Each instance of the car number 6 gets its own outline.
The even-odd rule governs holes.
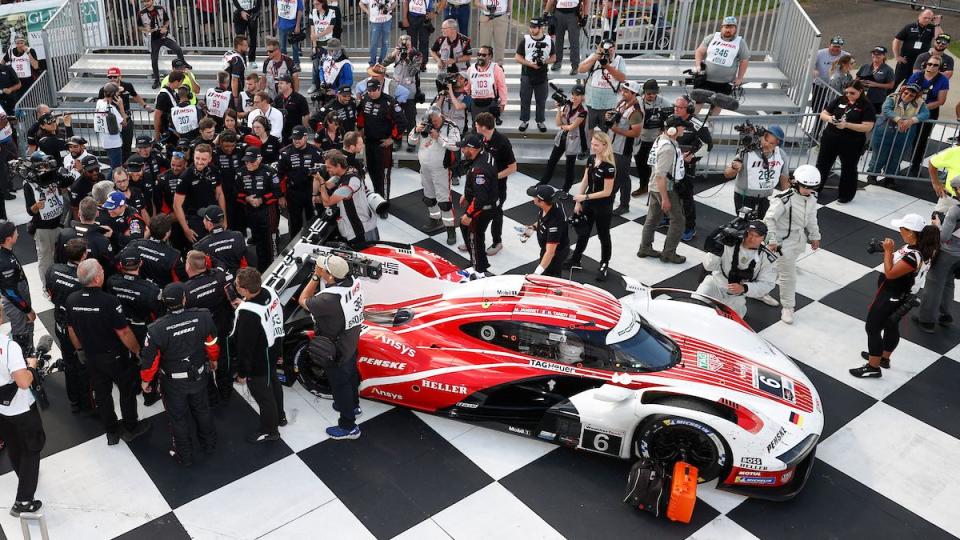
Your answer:
[[[608,435],[604,434],[597,434],[594,438],[593,445],[596,450],[602,452],[606,452],[609,448],[609,439]]]
[[[762,383],[770,387],[775,388],[781,388],[781,384],[780,381],[763,376],[758,377]]]

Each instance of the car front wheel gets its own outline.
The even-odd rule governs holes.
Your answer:
[[[634,438],[633,452],[636,457],[653,459],[669,465],[681,460],[697,467],[700,483],[716,479],[728,466],[730,454],[719,434],[709,426],[699,421],[679,416],[669,415],[656,415],[643,423]]]

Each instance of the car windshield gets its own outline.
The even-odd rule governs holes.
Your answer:
[[[641,318],[640,326],[638,330],[633,336],[618,342],[607,345],[611,355],[610,361],[612,369],[618,371],[640,372],[657,371],[667,369],[678,363],[681,358],[680,348],[668,337]]]

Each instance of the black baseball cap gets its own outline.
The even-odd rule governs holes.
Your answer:
[[[540,27],[544,26],[544,22],[539,18],[538,17],[534,17],[529,20],[528,26],[531,27]]]
[[[261,158],[261,153],[259,148],[255,147],[248,147],[245,151],[241,159],[242,161],[247,162],[252,162],[257,160]]]
[[[4,220],[0,220],[0,242],[4,241],[15,233],[16,229],[16,225],[12,221]]]
[[[748,231],[752,230],[755,232],[764,237],[766,237],[768,230],[766,225],[763,221],[759,220],[753,220],[748,223],[746,230]]]
[[[172,59],[172,68],[177,69],[183,68],[192,69],[192,66],[184,60],[178,58]]]
[[[577,84],[572,88],[571,92],[572,94],[583,95],[585,94],[585,88],[583,85]]]
[[[177,307],[185,304],[186,288],[181,282],[174,282],[165,286],[162,291],[161,298],[165,305],[169,307]]]
[[[132,172],[138,172],[142,170],[145,164],[144,160],[141,156],[137,155],[133,155],[126,161],[125,165],[128,170]]]
[[[119,261],[122,266],[126,268],[135,268],[139,266],[142,261],[140,254],[136,249],[124,249],[119,256]]]
[[[871,52],[873,53],[885,55],[887,54],[887,48],[884,46],[877,46],[873,48]]]
[[[528,196],[536,197],[544,201],[553,202],[558,191],[558,189],[548,184],[544,184],[542,185],[535,185],[528,188],[526,192]]]
[[[202,208],[198,212],[198,216],[213,223],[217,223],[221,222],[224,216],[223,210],[218,205],[212,205]]]
[[[283,74],[279,76],[275,79],[279,82],[281,81],[289,83],[292,83],[292,77],[288,74]]]
[[[352,94],[352,90],[351,86],[347,85],[343,85],[339,88],[338,93],[341,94]]]
[[[948,44],[951,42],[952,38],[949,34],[945,33],[942,33],[936,37],[934,41],[940,41]]]
[[[291,138],[296,139],[300,139],[306,137],[307,133],[306,129],[303,125],[298,125],[294,127],[293,126],[291,134]]]
[[[377,79],[373,78],[369,78],[367,82],[366,86],[368,90],[375,89],[380,89],[382,86],[381,82]]]
[[[136,148],[147,148],[153,146],[153,141],[150,136],[143,135],[136,137]]]
[[[87,140],[80,136],[73,136],[67,139],[67,144],[69,145],[73,144],[78,145],[83,145],[87,144]]]
[[[456,144],[460,148],[468,148],[479,149],[483,147],[483,138],[478,134],[472,133]]]
[[[84,170],[89,171],[100,170],[100,164],[97,158],[91,155],[87,155],[82,159],[81,164]]]

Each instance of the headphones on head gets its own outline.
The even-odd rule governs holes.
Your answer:
[[[687,114],[693,115],[695,111],[695,106],[694,102],[688,94],[684,94],[679,97],[685,100],[687,104],[686,109]]]
[[[269,134],[271,130],[272,124],[267,116],[261,114],[261,115],[257,117],[254,121],[261,121],[264,126],[266,132]]]

